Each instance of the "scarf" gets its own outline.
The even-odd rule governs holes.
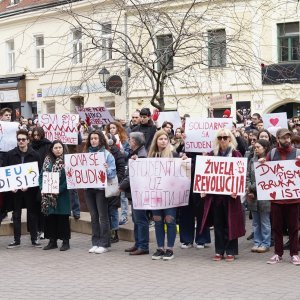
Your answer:
[[[228,147],[225,152],[221,152],[223,151],[219,150],[218,156],[229,157],[233,156],[232,155],[232,148],[230,147]]]
[[[287,155],[293,151],[293,148],[290,144],[288,148],[285,148],[277,147],[277,149],[280,155],[281,160],[286,160]]]
[[[64,167],[64,161],[63,156],[57,157],[55,161],[52,163],[50,156],[46,156],[43,166],[43,171],[46,172],[61,172],[61,171]],[[48,215],[48,209],[51,207],[55,209],[57,205],[57,201],[59,196],[59,194],[42,194],[41,209],[42,213],[46,215]]]

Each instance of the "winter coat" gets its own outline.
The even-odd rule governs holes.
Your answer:
[[[258,158],[256,155],[252,158],[251,158],[248,164],[248,167],[246,181],[246,186],[249,191],[249,193],[253,193],[254,195],[254,199],[248,199],[247,201],[248,205],[248,209],[252,211],[265,212],[270,212],[270,201],[266,200],[257,200],[256,181],[255,175],[254,162],[258,162]]]
[[[51,143],[48,139],[44,138],[40,140],[33,140],[31,143],[31,147],[36,151],[39,153],[41,161],[41,165],[43,165],[45,158],[47,155],[48,154]]]
[[[141,132],[144,134],[145,140],[145,147],[147,150],[149,149],[154,136],[156,132],[156,126],[151,123],[147,124],[141,124],[134,127],[131,132]]]

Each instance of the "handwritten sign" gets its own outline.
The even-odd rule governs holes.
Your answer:
[[[205,193],[218,194],[229,195],[234,194],[241,195],[245,193],[246,185],[247,158],[228,157],[208,156],[197,156],[196,160],[195,175],[193,190],[194,193]]]
[[[209,98],[209,104],[211,107],[220,106],[225,106],[232,105],[233,103],[233,101],[232,94],[220,94],[222,95],[213,96]]]
[[[268,130],[273,136],[276,136],[276,133],[278,129],[284,128],[288,128],[287,116],[286,112],[281,112],[283,113],[278,113],[264,114],[262,117],[264,125],[264,128]]]
[[[106,170],[104,166],[105,161],[104,154],[105,153],[96,152],[92,153],[87,153],[71,154],[65,155],[65,164],[67,183],[67,189],[92,188],[105,188],[107,180],[106,177]]]
[[[169,111],[167,112],[157,112],[159,113],[157,121],[157,127],[161,127],[164,121],[168,121],[172,123],[173,125],[173,129],[174,131],[178,128],[182,127],[180,116],[178,112],[179,111]]]
[[[109,124],[109,123],[114,121],[111,115],[108,110],[104,107],[76,107],[76,109],[80,117],[85,122],[88,118],[89,120],[91,125],[104,125]]]
[[[27,163],[9,166],[0,168],[0,192],[4,192],[9,191],[38,186],[39,184],[38,180],[39,174],[38,162],[30,162],[32,163]]]
[[[8,122],[0,121],[0,151],[5,152],[11,150],[17,146],[17,143],[16,132],[18,129],[19,123],[15,122]]]
[[[232,125],[232,118],[202,118],[198,119],[194,118],[187,118],[186,121],[185,131],[186,135],[185,144],[185,152],[192,152],[205,153],[210,152],[213,148],[213,140],[215,139],[217,131],[222,128],[226,128],[231,129]]]
[[[78,130],[77,126],[79,122],[79,116],[75,114],[64,114],[60,115],[54,114],[43,114],[38,116],[38,121],[40,126],[44,129],[45,133],[45,137],[51,141],[57,140],[61,140],[65,144],[78,145]]]
[[[57,194],[59,194],[59,172],[43,172],[42,181],[42,193]]]
[[[129,169],[130,183],[133,206],[136,209],[163,209],[188,205],[189,200],[191,177],[191,160],[189,159],[183,160],[179,158],[144,158],[135,160],[130,159],[128,165]]]
[[[263,164],[258,163],[254,163],[256,182],[257,194],[258,200],[273,200],[296,199],[300,198],[300,162],[297,160],[286,160],[282,161],[274,161],[266,162]]]

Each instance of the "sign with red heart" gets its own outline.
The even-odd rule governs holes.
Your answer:
[[[278,113],[266,114],[262,116],[262,119],[264,124],[264,128],[268,130],[273,136],[276,136],[276,133],[278,129],[283,128],[288,128],[287,117],[286,111],[282,113]]]

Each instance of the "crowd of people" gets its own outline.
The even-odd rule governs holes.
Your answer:
[[[131,256],[149,254],[149,223],[154,222],[157,245],[157,249],[152,256],[153,260],[169,260],[174,258],[174,247],[176,236],[177,224],[179,224],[180,248],[185,249],[195,247],[201,250],[211,243],[210,228],[214,228],[215,253],[212,260],[233,262],[238,254],[238,238],[245,235],[245,210],[249,210],[252,220],[253,233],[248,237],[254,241],[250,252],[266,253],[274,243],[274,253],[267,263],[274,264],[281,262],[284,250],[289,250],[292,264],[300,266],[300,259],[298,255],[299,239],[298,233],[299,225],[299,207],[300,199],[284,200],[257,200],[257,196],[254,163],[262,163],[269,161],[300,159],[300,118],[295,117],[288,121],[287,128],[279,128],[274,137],[265,127],[261,116],[255,112],[251,117],[251,123],[246,126],[238,126],[233,123],[231,130],[224,128],[217,130],[213,145],[213,150],[209,153],[185,152],[185,120],[189,115],[181,117],[182,126],[174,129],[171,121],[165,121],[158,129],[152,118],[150,108],[144,108],[133,113],[129,125],[123,120],[116,120],[101,128],[89,128],[82,122],[78,123],[79,135],[84,131],[89,131],[82,152],[104,152],[107,179],[118,177],[120,196],[106,198],[104,189],[88,188],[84,190],[84,197],[91,216],[92,234],[90,253],[102,254],[109,251],[111,244],[119,241],[118,228],[128,223],[129,212],[128,205],[131,201],[129,169],[126,167],[129,159],[140,159],[149,157],[191,159],[191,185],[188,205],[176,208],[159,209],[150,211],[132,207],[132,218],[134,226],[134,246],[124,250]],[[64,155],[71,150],[59,140],[51,142],[45,138],[45,133],[36,120],[22,118],[16,135],[17,147],[7,152],[0,152],[0,167],[35,161],[39,163],[40,175],[40,186],[0,193],[1,221],[9,211],[13,211],[14,241],[7,246],[12,249],[21,245],[21,212],[23,207],[27,208],[28,229],[30,233],[32,246],[41,247],[39,238],[46,238],[50,242],[42,249],[47,250],[58,248],[57,241],[62,239],[61,252],[70,249],[69,241],[71,237],[69,218],[71,213],[75,219],[80,218],[80,213],[78,193],[76,189],[67,190]],[[246,157],[248,161],[246,192],[242,197],[235,195],[197,194],[193,192],[196,159],[197,155],[205,155],[227,157]],[[42,193],[43,184],[42,179],[43,172],[59,172],[59,194],[50,194]],[[0,121],[11,121],[11,109],[5,108],[0,111]],[[287,243],[283,244],[283,234],[288,234],[289,239]],[[230,110],[225,110],[223,117],[230,118]]]

